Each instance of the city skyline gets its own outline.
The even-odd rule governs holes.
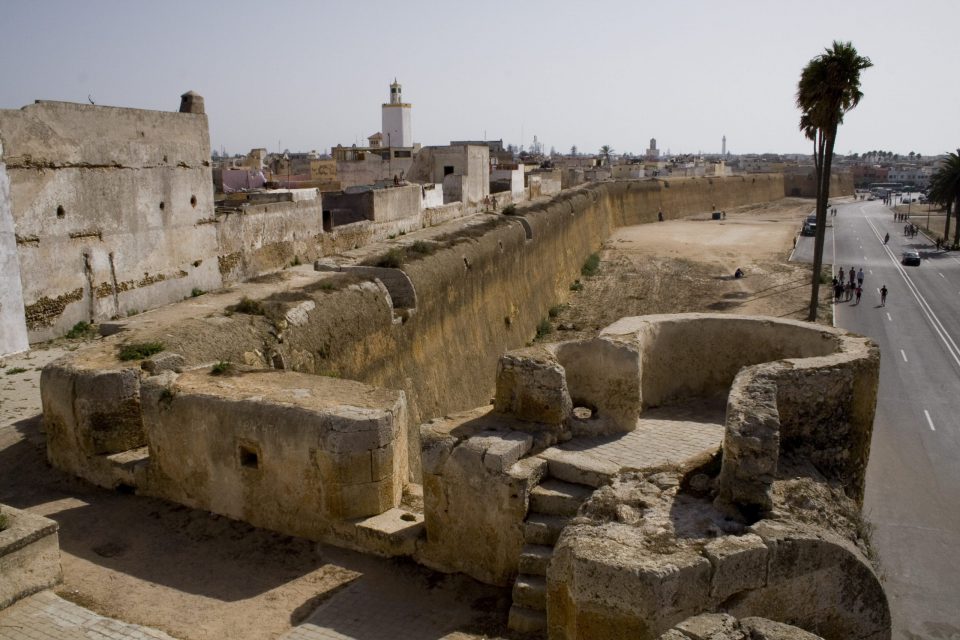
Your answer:
[[[62,100],[175,111],[180,94],[191,89],[205,96],[213,149],[242,154],[254,147],[326,152],[338,144],[362,146],[380,127],[380,105],[388,100],[389,83],[396,77],[412,107],[413,140],[424,145],[445,144],[452,139],[501,139],[506,143],[529,146],[535,134],[545,150],[595,152],[604,144],[638,156],[653,136],[661,149],[678,153],[720,153],[723,135],[730,153],[810,153],[811,146],[800,133],[794,95],[801,67],[835,40],[850,40],[875,66],[863,73],[864,100],[846,118],[837,141],[838,154],[879,149],[936,156],[960,144],[960,125],[954,115],[960,88],[936,81],[960,55],[960,46],[950,32],[960,8],[946,1],[919,2],[910,20],[902,19],[902,7],[891,2],[851,2],[838,6],[819,1],[791,7],[750,2],[649,7],[615,2],[592,14],[571,3],[486,3],[483,13],[467,5],[362,3],[346,6],[307,2],[168,3],[162,7],[103,1],[79,4],[58,1],[10,5],[0,29],[0,53],[14,69],[0,88],[0,108],[18,108],[38,99]]]

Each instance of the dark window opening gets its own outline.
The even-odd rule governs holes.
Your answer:
[[[454,167],[452,166],[446,165],[448,166],[444,166],[444,176],[448,175],[452,175],[454,172]]]
[[[192,195],[190,199],[190,202],[191,206],[195,208],[197,204],[197,199],[195,195]]]
[[[241,444],[239,447],[239,459],[241,467],[256,469],[259,467],[259,454],[252,446]]]
[[[325,232],[331,232],[333,229],[333,225],[332,214],[330,210],[322,210],[322,227]]]
[[[159,205],[160,210],[164,210],[165,208],[165,202],[161,201]]]
[[[63,206],[59,205],[56,210],[56,214],[58,218],[64,218],[65,216],[65,210]]]

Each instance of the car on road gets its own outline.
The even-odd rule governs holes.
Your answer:
[[[901,260],[902,264],[909,266],[919,266],[921,263],[921,258],[919,252],[915,250],[907,250],[902,253],[902,258]]]
[[[805,236],[814,236],[816,229],[816,214],[810,214],[806,219],[801,230],[801,234]]]

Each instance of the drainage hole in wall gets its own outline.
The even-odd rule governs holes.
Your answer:
[[[197,204],[197,199],[195,195],[191,195],[190,202],[191,206],[195,208]]]
[[[594,415],[594,410],[588,407],[582,406],[574,407],[573,412],[574,417],[579,420],[587,420],[591,419]]]
[[[165,202],[161,201],[159,205],[160,210],[164,210],[165,208]]]
[[[239,458],[241,466],[246,468],[257,469],[259,466],[259,457],[257,451],[251,447],[244,445],[239,445]]]
[[[64,218],[65,216],[65,210],[63,206],[59,205],[56,210],[56,216],[59,218]]]
[[[415,522],[417,518],[416,517],[415,515],[408,513],[403,513],[400,517],[401,520],[411,522]]]

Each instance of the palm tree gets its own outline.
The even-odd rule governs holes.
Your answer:
[[[940,165],[931,178],[929,194],[929,200],[946,208],[946,217],[944,235],[944,240],[949,244],[950,221],[951,213],[955,212],[960,216],[960,149],[955,153],[948,153],[946,158]],[[957,220],[954,231],[954,246],[960,244],[960,220]]]
[[[611,146],[607,145],[603,145],[599,151],[599,155],[605,159],[608,166],[610,163],[610,157],[614,150]]]
[[[832,161],[838,126],[842,123],[844,114],[855,107],[864,96],[860,90],[860,72],[872,66],[872,62],[868,58],[860,56],[852,44],[834,41],[833,45],[822,54],[810,60],[801,73],[796,99],[796,104],[801,111],[800,130],[814,143],[814,155],[817,180],[817,219],[815,239],[811,302],[808,317],[809,321],[816,321],[819,301],[819,287],[823,256],[824,238]]]

